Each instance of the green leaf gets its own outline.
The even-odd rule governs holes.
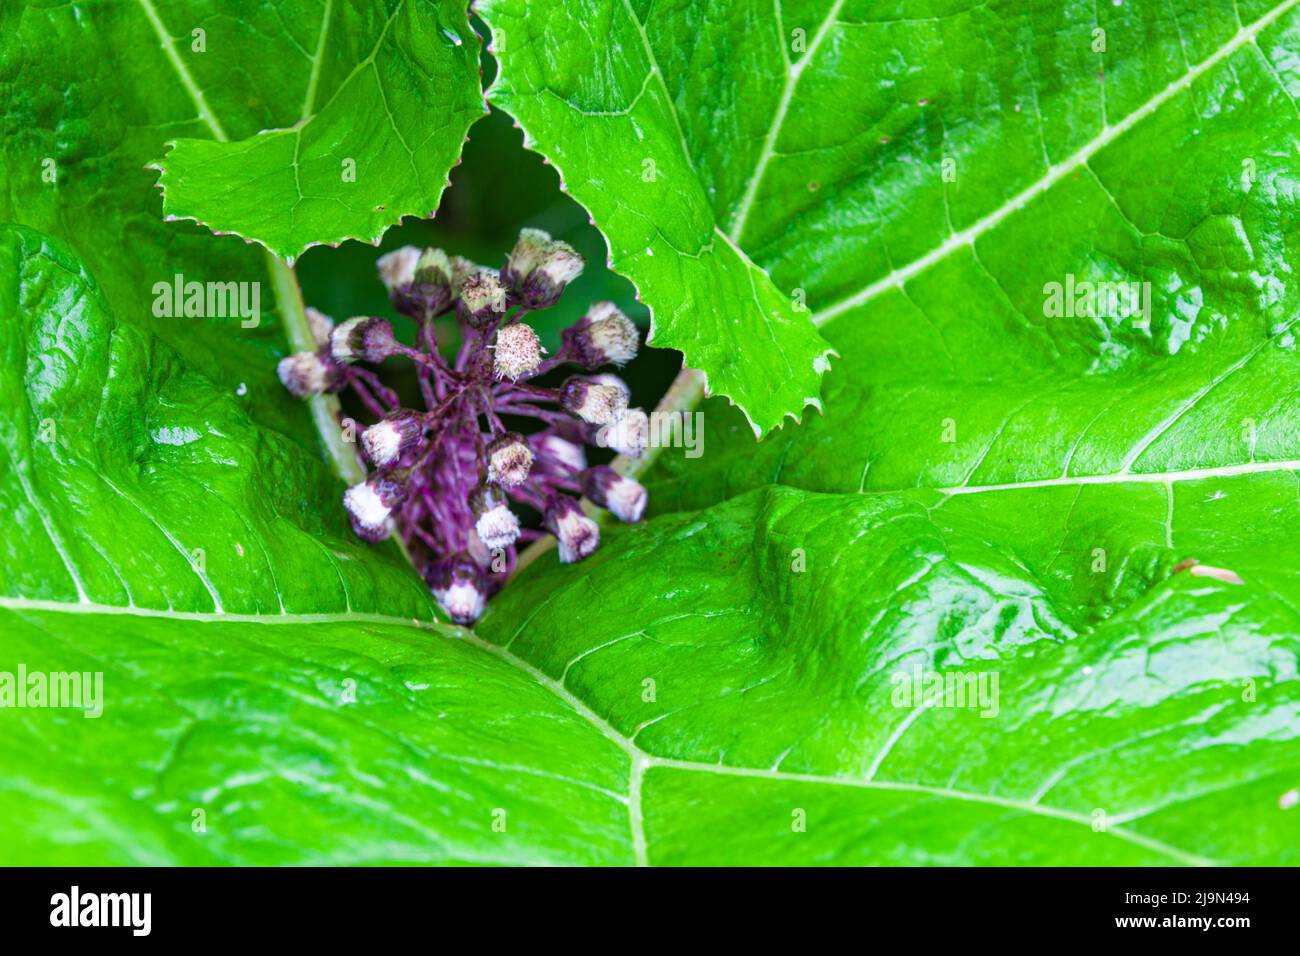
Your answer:
[[[175,42],[157,14],[150,15],[168,57],[198,102],[211,138],[174,140],[165,159],[157,164],[168,219],[194,219],[220,234],[232,233],[260,243],[290,263],[308,247],[356,238],[377,244],[386,229],[406,215],[432,216],[471,124],[484,113],[478,77],[479,42],[464,14],[464,4],[449,0],[392,0],[355,4],[323,0],[281,8],[274,36],[285,49],[283,55],[259,57],[241,37],[205,36],[202,52]],[[236,140],[207,102],[189,64],[214,58],[231,68],[235,55],[245,64],[255,88],[275,87],[300,93],[299,103],[280,105],[273,113],[275,128]]]
[[[641,528],[608,530],[602,549],[573,575],[545,558],[498,600],[479,631],[563,682],[633,748],[650,863],[1296,863],[1300,644],[1300,384],[1295,177],[1300,16],[1289,2],[1231,9],[1194,3],[1099,5],[1095,20],[1020,4],[984,4],[947,17],[898,19],[861,3],[785,8],[782,26],[731,5],[654,6],[647,29],[663,63],[725,45],[728,55],[691,73],[663,68],[680,100],[732,102],[773,78],[746,56],[796,29],[807,39],[791,105],[745,223],[746,246],[782,288],[804,287],[817,324],[841,356],[822,393],[826,414],[754,446],[744,417],[715,399],[703,408],[702,457],[665,447],[650,480],[654,520]],[[913,706],[892,696],[918,666],[923,674],[1000,681],[996,718],[968,706]],[[1139,282],[1150,324],[1118,312],[1052,314],[1050,282]],[[748,163],[717,164],[718,195],[744,198]],[[762,137],[693,135],[686,139],[756,148]],[[670,44],[675,19],[693,22],[699,42]],[[1099,26],[1108,38],[1105,52],[1091,52]]]
[[[489,92],[492,101],[522,122],[528,142],[560,169],[566,189],[587,207],[609,243],[612,266],[631,278],[652,310],[651,344],[682,350],[687,365],[705,372],[709,393],[727,396],[745,415],[756,438],[782,424],[788,415],[799,421],[806,406],[820,407],[819,389],[831,352],[799,307],[796,293],[768,278],[762,259],[750,260],[756,232],[746,227],[739,191],[718,178],[721,167],[756,184],[763,180],[765,161],[735,138],[739,130],[781,127],[786,111],[779,105],[774,73],[783,61],[773,19],[744,41],[745,51],[722,68],[727,84],[743,84],[748,73],[756,88],[730,92],[718,103],[719,77],[693,68],[684,57],[699,44],[712,46],[733,32],[743,4],[706,26],[691,22],[693,7],[647,12],[623,0],[587,0],[583,2],[492,0],[479,8],[491,26],[500,75]]]
[[[1161,485],[1146,483],[946,496],[930,491],[825,495],[781,487],[755,491],[711,508],[613,531],[576,576],[554,562],[535,569],[496,601],[480,632],[540,668],[602,716],[634,757],[633,799],[644,822],[644,855],[650,864],[1160,865],[1239,864],[1295,865],[1300,859],[1300,822],[1286,797],[1300,781],[1300,615],[1295,570],[1299,529],[1295,476],[1272,474],[1178,484],[1172,510]],[[1211,556],[1242,576],[1245,585],[1169,570],[1178,554]],[[934,674],[954,688],[947,697],[925,697]]]
[[[452,863],[627,863],[632,857],[626,790],[629,758],[586,720],[579,705],[521,662],[435,620],[429,591],[392,549],[370,549],[349,533],[340,507],[319,508],[335,487],[308,451],[250,422],[231,395],[186,368],[168,348],[113,320],[100,289],[63,245],[28,228],[0,228],[0,320],[7,331],[0,360],[0,503],[8,519],[0,550],[0,829],[10,864]],[[100,674],[99,715],[15,704],[18,674]]]

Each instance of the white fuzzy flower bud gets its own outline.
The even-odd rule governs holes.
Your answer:
[[[528,478],[533,462],[533,453],[523,438],[518,433],[505,433],[489,444],[487,449],[488,469],[488,480],[504,487],[515,487],[521,484]]]
[[[559,559],[563,563],[573,563],[581,560],[593,553],[599,545],[600,537],[599,526],[590,518],[585,515],[573,499],[561,496],[545,513],[547,527],[557,539]]]
[[[587,468],[587,458],[582,446],[549,432],[538,435],[530,436],[530,441],[537,453],[544,460],[555,464],[566,470],[579,472]]]
[[[593,369],[605,364],[623,365],[636,356],[640,338],[636,325],[611,302],[598,302],[592,306],[580,321],[563,333],[566,350],[576,364]]]
[[[482,544],[489,549],[508,548],[518,539],[520,532],[520,524],[518,518],[510,509],[505,495],[495,486],[490,485],[480,487],[471,495],[470,504],[476,519],[475,530]]]
[[[346,489],[343,500],[353,528],[358,535],[368,541],[379,541],[387,537],[391,530],[390,518],[393,510],[404,499],[404,491],[396,482],[376,476]]]
[[[331,317],[310,306],[305,308],[305,313],[312,336],[317,346],[322,347],[328,344],[334,324]]]
[[[552,240],[550,234],[538,229],[526,228],[521,230],[515,246],[508,258],[502,272],[502,281],[517,293],[522,292],[524,282],[540,264],[544,255]]]
[[[376,265],[380,277],[390,294],[407,286],[414,282],[416,269],[422,254],[417,246],[405,246],[382,256],[377,260]]]
[[[582,482],[584,493],[594,503],[605,508],[619,520],[629,523],[639,522],[644,513],[648,498],[646,489],[635,480],[619,474],[608,466],[597,466],[584,473]]]
[[[497,377],[503,379],[516,380],[535,371],[541,363],[542,356],[545,352],[534,330],[528,324],[516,323],[502,328],[497,332],[494,354],[494,369]]]
[[[422,416],[409,410],[400,409],[391,413],[379,422],[365,429],[361,437],[362,450],[367,460],[377,467],[387,467],[396,463],[400,457],[419,443],[423,435],[424,427]]]
[[[492,272],[484,270],[468,276],[460,287],[458,311],[461,316],[471,327],[482,328],[501,317],[508,307],[507,294],[497,275]]]
[[[462,560],[448,563],[439,567],[431,574],[430,586],[434,597],[453,622],[463,625],[470,625],[481,616],[485,607],[487,595],[482,585],[480,572],[471,562]]]
[[[625,410],[612,424],[602,427],[597,434],[597,444],[612,449],[619,454],[632,458],[641,458],[649,444],[650,422],[648,415],[640,407]]]
[[[337,364],[327,357],[310,352],[302,352],[288,356],[280,361],[277,367],[277,373],[281,382],[288,391],[297,397],[304,398],[335,390],[342,383],[342,371]]]
[[[387,320],[378,317],[358,316],[349,319],[335,327],[330,336],[330,350],[333,358],[340,362],[348,363],[356,361],[381,362],[395,351],[396,341],[391,325]]]
[[[596,425],[612,424],[627,408],[628,394],[627,390],[614,385],[600,383],[592,379],[571,377],[560,388],[560,403],[563,408],[586,422]]]

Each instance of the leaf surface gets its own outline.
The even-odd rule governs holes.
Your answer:
[[[794,293],[772,282],[762,264],[751,259],[743,224],[733,214],[738,198],[719,190],[718,166],[747,167],[755,182],[763,176],[755,155],[732,141],[737,129],[782,122],[774,98],[762,95],[780,86],[781,48],[769,14],[739,58],[724,66],[685,63],[682,46],[697,47],[700,26],[687,8],[663,9],[617,0],[529,3],[495,0],[479,7],[491,27],[501,71],[489,94],[493,102],[522,122],[527,141],[559,168],[566,188],[587,207],[609,243],[612,266],[631,278],[652,310],[651,344],[682,350],[687,365],[705,372],[710,393],[728,397],[743,413],[758,439],[790,417],[799,422],[806,406],[820,407],[820,380],[830,363],[831,351],[799,309]],[[711,6],[707,42],[745,26],[745,5]],[[720,105],[697,98],[705,88],[716,92],[715,66],[731,85],[740,71],[753,71],[758,89],[727,89]]]
[[[406,215],[432,216],[471,124],[484,113],[478,78],[478,42],[459,3],[406,0],[358,4],[328,0],[289,5],[278,11],[280,43],[286,50],[249,65],[255,87],[283,86],[301,93],[300,105],[278,104],[272,115],[276,127],[236,140],[211,107],[204,113],[212,138],[178,138],[159,165],[165,212],[169,219],[193,219],[220,234],[231,233],[257,241],[290,263],[308,247],[354,238],[377,244],[386,229]],[[165,51],[191,87],[202,94],[187,65],[208,52],[188,53],[168,37],[163,40]],[[312,46],[304,46],[298,35],[317,30]],[[219,33],[210,40],[214,45],[231,39]],[[162,33],[167,29],[156,16],[153,23]]]

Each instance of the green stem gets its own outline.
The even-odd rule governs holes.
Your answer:
[[[339,478],[350,485],[366,480],[365,471],[358,459],[355,447],[344,439],[339,423],[340,404],[336,395],[318,395],[308,400],[311,413],[326,454]],[[315,351],[317,347],[306,315],[302,294],[293,269],[283,260],[268,250],[265,254],[274,291],[289,344],[294,351]]]

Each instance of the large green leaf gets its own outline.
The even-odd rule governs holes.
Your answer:
[[[231,233],[257,241],[290,262],[310,246],[353,238],[378,243],[386,228],[407,215],[432,216],[471,124],[484,113],[478,75],[479,43],[458,0],[394,0],[358,4],[321,0],[278,5],[269,34],[250,46],[246,34],[257,25],[257,17],[234,22],[217,9],[178,21],[186,29],[204,30],[203,50],[195,52],[193,42],[176,43],[156,15],[152,16],[169,58],[205,108],[211,139],[178,138],[159,167],[166,216],[204,223],[220,234]],[[235,141],[203,98],[208,73],[199,68],[220,44],[235,45],[247,67],[235,83],[249,86],[255,99],[268,89],[276,90],[266,110],[272,128]],[[229,92],[227,75],[212,78]]]
[[[126,98],[121,129],[87,123],[56,196],[41,191],[38,158],[68,142],[76,113],[22,85],[5,59],[6,129],[7,213],[66,241],[21,229],[3,233],[4,452],[0,481],[8,515],[0,605],[0,671],[102,670],[105,714],[94,721],[63,709],[0,710],[0,841],[15,862],[1034,863],[1095,864],[1300,863],[1300,584],[1300,435],[1296,423],[1293,157],[1300,25],[1293,7],[1238,3],[1240,12],[1188,3],[936,5],[785,4],[775,27],[766,5],[633,5],[674,96],[648,81],[642,104],[675,104],[694,158],[725,141],[767,161],[761,184],[730,154],[708,166],[732,198],[708,214],[728,225],[750,191],[743,245],[783,289],[802,286],[827,338],[843,354],[822,395],[828,414],[755,446],[744,415],[708,404],[703,459],[664,450],[646,525],[608,530],[601,552],[575,568],[540,559],[494,603],[476,635],[435,624],[426,593],[394,556],[350,541],[303,417],[260,383],[282,342],[239,334],[233,321],[180,326],[148,316],[145,282],[182,264],[206,280],[203,252],[161,233],[121,179],[163,126],[194,114],[192,98],[159,84],[159,105]],[[1067,276],[1152,281],[1151,326],[1044,316],[1042,285]],[[783,113],[755,111],[753,136],[709,137],[700,103],[786,87],[777,42],[799,23],[810,46]],[[579,50],[594,35],[611,78],[644,63],[646,45],[623,43],[618,7],[579,5],[560,42]],[[976,707],[914,706],[893,693],[916,670],[997,682],[997,696]],[[61,57],[82,22],[56,5],[4,23]],[[46,85],[108,102],[110,84]],[[209,240],[217,266],[246,252],[227,240]],[[1109,53],[1090,52],[1095,15],[1105,18]],[[673,66],[718,49],[716,72]],[[547,2],[521,28],[565,22]],[[814,94],[836,105],[834,124],[803,102]],[[612,223],[572,180],[619,252]],[[59,66],[83,79],[96,69],[85,57]],[[724,283],[714,277],[689,293],[700,304]],[[958,157],[956,183],[938,174],[948,151]],[[100,198],[99,215],[76,215],[73,203]],[[635,215],[672,211],[666,193]],[[121,233],[149,238],[123,258]]]
[[[947,496],[928,491],[826,495],[785,488],[760,489],[703,511],[664,516],[636,529],[614,531],[576,576],[555,563],[535,572],[498,599],[481,631],[557,680],[604,718],[635,756],[646,857],[651,864],[764,864],[1127,865],[1300,863],[1300,817],[1292,807],[1300,773],[1300,588],[1296,586],[1297,480],[1275,474],[1179,483],[1171,512],[1163,487],[1144,483]],[[961,707],[894,695],[916,673],[983,681],[988,696]],[[1170,571],[1176,560],[1193,555],[1223,563],[1246,584]]]
[[[737,131],[782,121],[775,97],[762,97],[760,90],[776,92],[782,84],[771,66],[781,64],[783,46],[772,18],[746,41],[744,54],[703,71],[689,61],[689,51],[710,46],[744,26],[746,4],[714,5],[718,22],[695,22],[703,12],[681,4],[675,11],[617,0],[585,0],[581,2],[493,0],[478,7],[491,26],[500,72],[490,98],[524,125],[527,143],[541,150],[561,172],[566,188],[588,208],[608,240],[612,265],[633,280],[652,310],[651,343],[683,351],[687,365],[705,372],[710,393],[726,396],[743,411],[756,438],[819,403],[820,379],[829,366],[830,350],[813,328],[794,293],[773,283],[761,265],[751,260],[745,223],[730,214],[738,201],[717,178],[719,166],[757,182],[764,176],[755,154],[736,140]],[[759,89],[727,89],[747,75]]]

